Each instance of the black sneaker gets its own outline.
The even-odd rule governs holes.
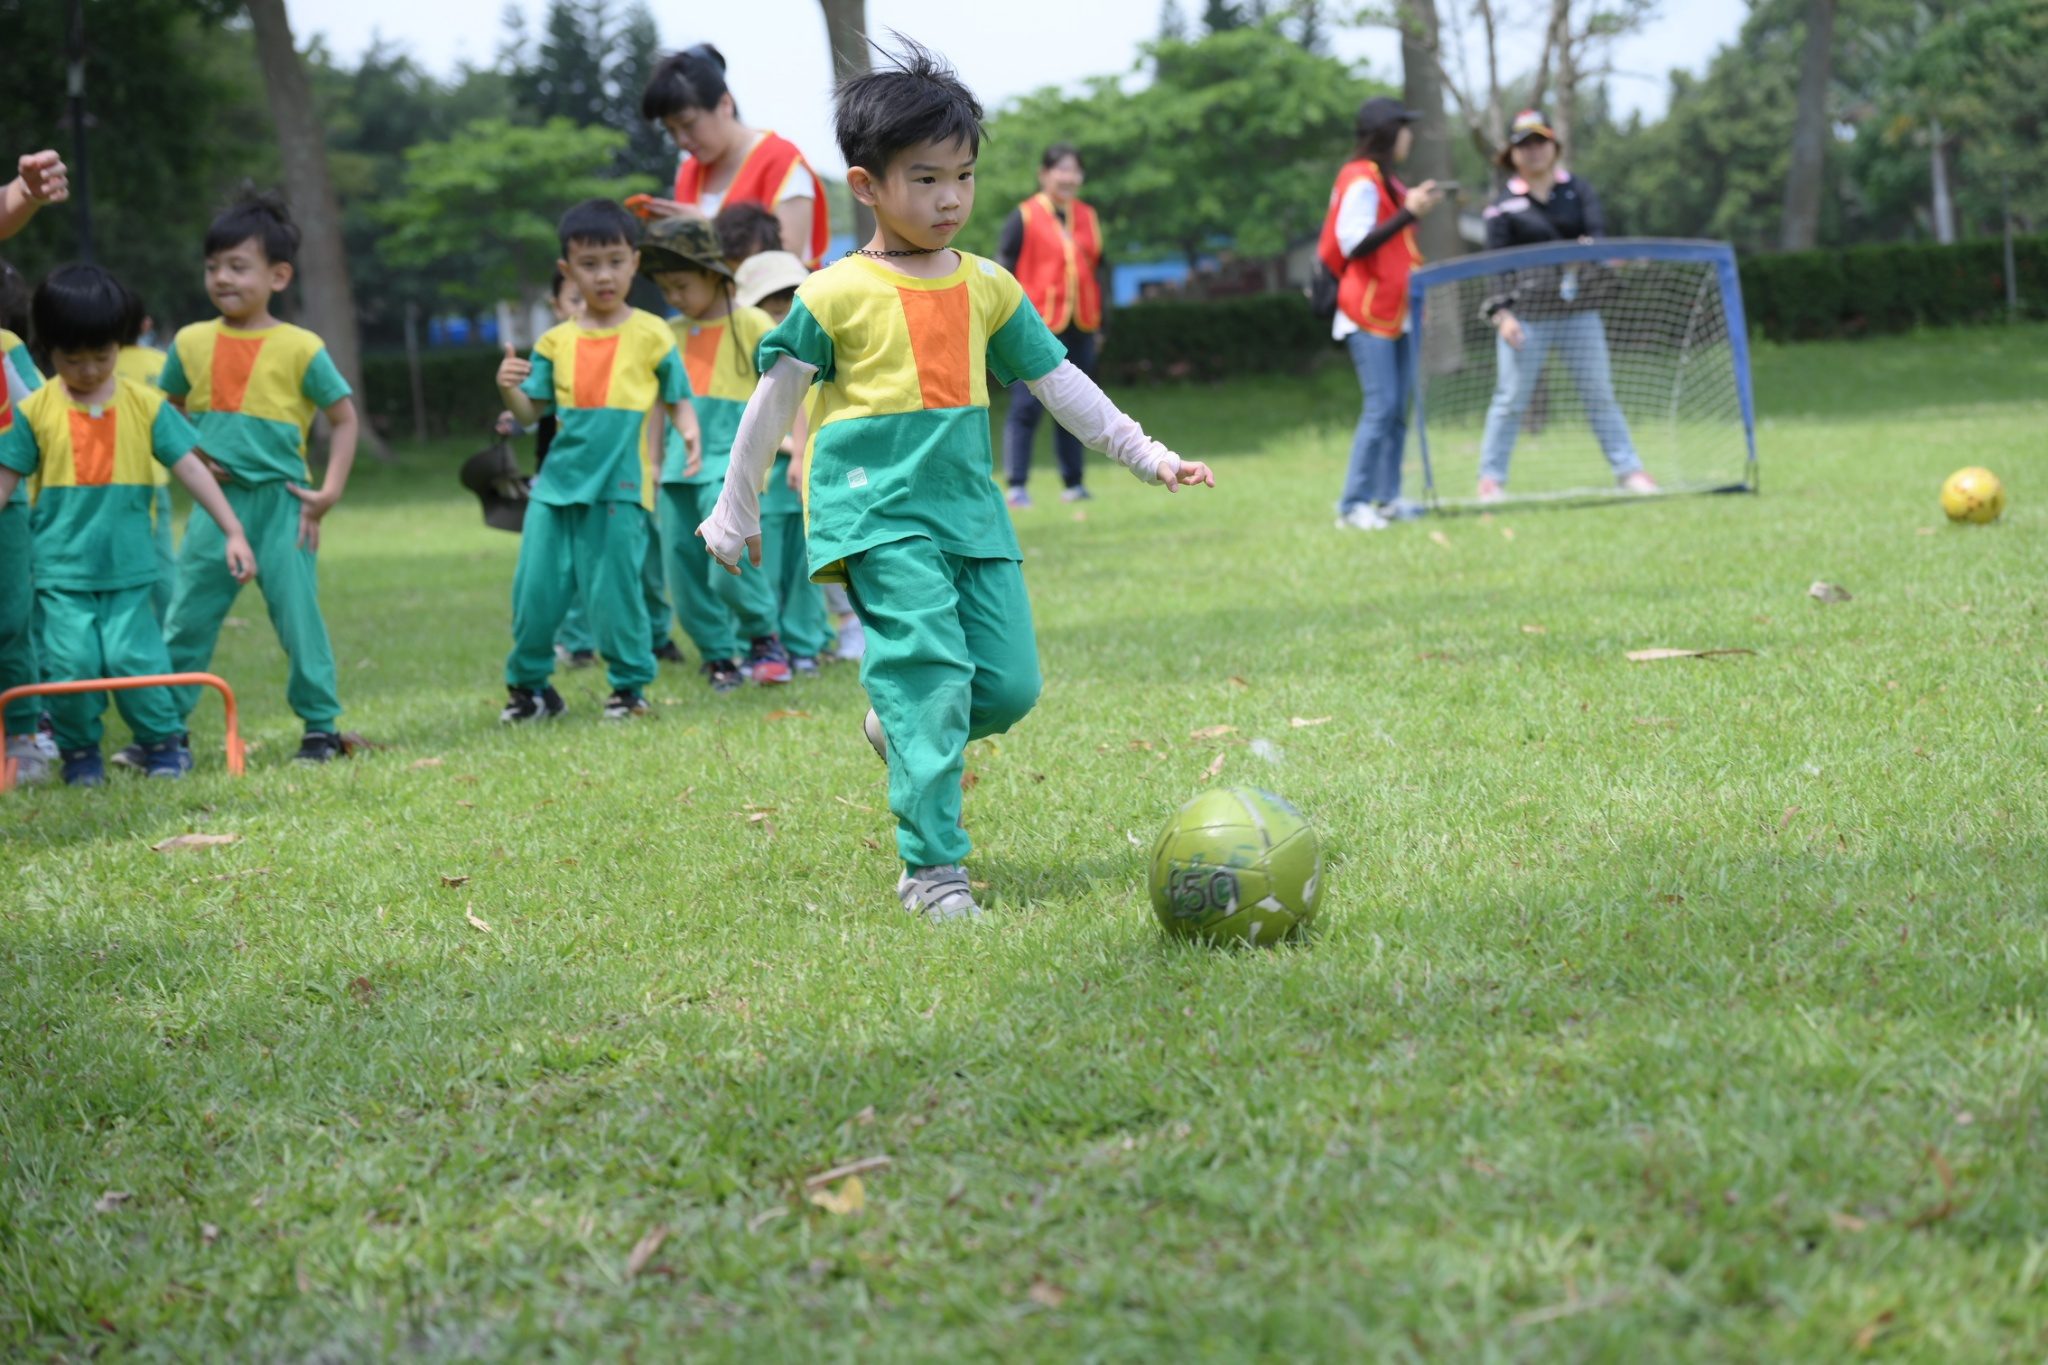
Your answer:
[[[100,787],[104,781],[104,768],[101,752],[97,746],[61,751],[62,779],[66,785],[81,787]]]
[[[158,758],[156,766],[152,767],[152,754],[166,746],[160,745],[152,748],[137,742],[128,745],[114,753],[107,761],[112,766],[151,776],[162,775],[162,767],[165,760]],[[165,741],[166,745],[174,742],[186,755],[182,770],[189,771],[192,766],[189,733],[176,737],[175,741]]]
[[[333,759],[347,756],[347,750],[339,733],[310,730],[304,734],[299,748],[292,758],[294,762],[313,764],[323,764]]]
[[[508,700],[500,715],[501,723],[511,724],[554,719],[566,712],[566,704],[557,691],[550,684],[537,693],[529,689],[508,686]]]
[[[744,678],[736,661],[730,660],[712,660],[703,664],[699,670],[707,679],[714,692],[723,694],[736,690],[744,684]]]
[[[772,635],[752,640],[745,673],[757,684],[767,686],[790,682],[792,672],[788,654],[778,636]]]
[[[565,669],[578,670],[594,666],[599,658],[595,650],[570,650],[557,644],[556,657]]]
[[[664,642],[652,652],[658,661],[676,664],[687,664],[687,657],[673,639]]]
[[[609,720],[623,720],[643,717],[651,713],[652,707],[643,696],[631,689],[616,689],[606,700],[603,710],[603,718]]]
[[[179,735],[152,746],[142,747],[143,759],[142,770],[147,777],[175,779],[181,778],[192,769],[194,762],[189,743],[189,736]]]

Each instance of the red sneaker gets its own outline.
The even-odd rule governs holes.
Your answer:
[[[776,685],[790,682],[792,673],[789,657],[778,636],[771,635],[752,640],[747,663],[749,675],[757,685]]]

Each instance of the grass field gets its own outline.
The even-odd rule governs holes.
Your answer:
[[[16,794],[0,807],[0,1352],[27,1358],[1099,1359],[2039,1359],[2048,1349],[2048,933],[2048,451],[2048,328],[1762,351],[1758,363],[1763,495],[1458,518],[1353,536],[1329,529],[1356,394],[1347,375],[1124,396],[1162,437],[1217,464],[1219,489],[1167,497],[1102,464],[1085,522],[1045,504],[1022,520],[1048,687],[1022,727],[973,751],[968,816],[991,922],[937,930],[898,911],[881,770],[857,731],[865,703],[853,673],[717,699],[691,673],[665,671],[651,721],[601,724],[601,679],[569,675],[570,718],[538,733],[496,725],[513,538],[483,529],[443,447],[365,470],[330,527],[324,581],[351,727],[388,746],[327,770],[296,770],[276,648],[253,594],[220,654],[258,744],[245,782],[221,772],[217,707],[201,712],[193,780]],[[1242,954],[1167,945],[1144,904],[1142,848],[1221,754],[1220,777],[1283,791],[1318,821],[1333,868],[1320,924],[1306,945]],[[2006,473],[2014,505],[1996,528],[1949,528],[1934,499],[1947,471],[1980,461]],[[240,836],[230,847],[159,855],[151,845],[188,830]],[[1662,645],[1755,653],[1634,665],[1625,652]],[[852,1190],[817,1173],[886,1155]],[[1805,596],[1816,578],[1854,593],[1833,607]]]

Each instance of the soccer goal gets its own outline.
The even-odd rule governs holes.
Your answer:
[[[1758,486],[1748,345],[1734,252],[1727,244],[1689,240],[1607,239],[1595,242],[1547,244],[1477,254],[1417,269],[1410,279],[1416,362],[1415,421],[1427,499],[1443,511],[1476,508],[1482,479],[1498,480],[1501,502],[1631,497],[1620,476],[1640,467],[1663,493],[1755,491]]]

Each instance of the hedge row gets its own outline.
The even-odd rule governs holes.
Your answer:
[[[1899,244],[1743,257],[1739,264],[1745,308],[1752,331],[1775,341],[1847,337],[1906,331],[1916,327],[1970,325],[2003,320],[2007,313],[2003,243],[1993,238],[1951,245]],[[2015,271],[2022,317],[2048,317],[2048,237],[2024,237],[2015,241]]]
[[[1740,267],[1745,306],[1752,332],[1777,341],[1854,336],[2000,321],[2007,315],[2002,243],[1992,238],[1954,245],[1906,244],[1744,257]],[[1315,320],[1301,294],[1288,292],[1208,301],[1154,299],[1114,311],[1101,369],[1106,382],[1213,381],[1250,373],[1307,370],[1332,353],[1327,324]],[[490,346],[431,349],[422,354],[429,436],[486,436],[500,406],[492,380],[501,353]],[[382,352],[365,359],[372,420],[390,437],[410,436],[413,421],[410,381],[403,352]],[[2048,318],[2048,237],[2026,237],[2014,243],[2022,315]]]

